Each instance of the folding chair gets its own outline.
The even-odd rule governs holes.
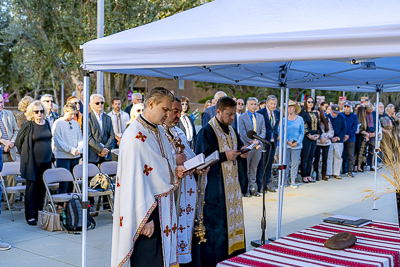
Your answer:
[[[10,212],[11,216],[11,220],[14,221],[14,219],[12,209],[9,202],[8,195],[6,194],[10,194],[25,193],[26,187],[26,185],[14,186],[7,187],[6,188],[3,176],[4,177],[8,175],[15,175],[19,176],[20,174],[20,162],[7,162],[3,163],[3,170],[0,175],[1,183],[3,190],[3,194],[6,200],[7,206]],[[22,182],[22,180],[18,180],[18,182]]]
[[[98,197],[98,201],[96,209],[96,211],[99,211],[100,205],[100,197],[103,196],[107,196],[107,197],[110,207],[111,212],[113,212],[113,202],[111,197],[113,193],[112,189],[110,188],[104,191],[100,191],[92,189],[87,185],[83,185],[81,180],[83,176],[83,166],[84,165],[80,164],[74,167],[73,172],[75,179],[81,181],[82,187],[82,191],[84,186],[88,187],[88,197]],[[88,179],[92,178],[97,174],[101,173],[100,169],[95,165],[89,162],[88,167]]]
[[[54,203],[67,202],[72,198],[73,194],[78,194],[81,198],[81,194],[74,178],[70,171],[64,168],[54,168],[48,169],[43,173],[43,179],[46,191],[45,203],[44,208],[47,204],[49,200],[54,211],[57,211],[56,207]],[[57,183],[58,184],[60,182],[72,182],[74,187],[74,193],[51,194],[50,189],[52,187]]]

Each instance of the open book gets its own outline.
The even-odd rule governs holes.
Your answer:
[[[195,169],[201,165],[203,165],[205,162],[205,157],[203,153],[201,153],[191,159],[188,160],[183,163],[184,166],[187,171],[191,171],[191,170]]]
[[[253,149],[257,145],[256,141],[255,143],[253,143],[245,148],[243,148],[237,151],[241,152],[241,154],[243,154]]]
[[[220,151],[216,150],[205,159],[205,163],[204,164],[197,167],[198,170],[201,170],[213,165],[214,164],[219,161],[219,152]]]
[[[336,215],[323,219],[324,222],[329,223],[337,224],[346,226],[355,227],[362,227],[371,223],[372,221],[373,220],[349,216],[343,215]]]

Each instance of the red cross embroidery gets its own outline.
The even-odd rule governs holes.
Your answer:
[[[185,211],[185,209],[181,208],[180,209],[180,210],[179,214],[180,218]]]
[[[136,138],[141,140],[142,142],[146,142],[145,141],[147,137],[148,136],[144,135],[139,131],[138,136],[137,134]]]
[[[173,234],[175,234],[175,233],[178,228],[175,222],[174,225],[172,228]]]
[[[149,166],[146,164],[145,164],[143,172],[147,177],[149,174],[153,169],[153,168]]]
[[[189,197],[190,196],[195,193],[192,189],[191,187],[189,191],[186,192],[189,193]]]
[[[122,227],[123,216],[121,216],[120,219],[120,227]]]
[[[188,246],[182,239],[181,242],[179,245],[179,249],[183,252],[186,248]]]
[[[168,225],[167,225],[165,230],[163,231],[166,235],[168,237],[171,231],[171,229],[169,229]]]
[[[189,203],[186,209],[187,216],[188,214],[189,216],[190,212],[192,212],[194,210],[190,204]]]
[[[182,234],[183,232],[184,231],[182,230],[187,229],[181,225],[179,226],[181,227],[177,228],[180,232],[181,231]]]
[[[119,178],[118,176],[117,179],[117,187],[120,187]]]

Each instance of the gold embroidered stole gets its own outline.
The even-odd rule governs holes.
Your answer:
[[[226,161],[221,163],[225,194],[227,220],[228,244],[228,254],[232,254],[234,251],[245,248],[244,229],[244,221],[242,201],[242,195],[239,182],[238,171],[238,166],[232,161]],[[209,121],[217,137],[219,146],[219,151],[222,152],[230,150],[237,150],[237,138],[232,126],[229,126],[229,134],[225,133],[220,126],[215,117]]]

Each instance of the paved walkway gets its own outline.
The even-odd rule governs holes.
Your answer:
[[[331,179],[327,182],[321,181],[314,184],[300,184],[300,189],[285,188],[282,227],[282,236],[321,223],[323,218],[336,214],[341,214],[392,222],[397,222],[397,214],[395,202],[395,195],[389,184],[382,176],[378,174],[378,194],[386,193],[377,200],[376,204],[377,210],[372,210],[373,204],[372,198],[365,198],[370,194],[369,190],[373,190],[373,173],[358,173],[354,179],[343,176],[342,180]],[[15,222],[11,222],[9,212],[2,207],[2,213],[0,217],[0,239],[12,245],[11,249],[7,251],[0,251],[0,267],[13,266],[55,266],[81,266],[81,236],[62,232],[48,232],[34,226],[29,226],[25,221],[23,211],[14,212]],[[110,258],[112,219],[111,213],[104,212],[95,218],[97,225],[96,229],[88,231],[87,266],[110,266]],[[262,198],[244,198],[246,237],[248,250],[252,249],[250,242],[255,239],[260,239],[261,233],[260,226],[262,202]],[[267,237],[275,237],[278,193],[268,193],[266,205],[267,209]],[[22,207],[22,202],[16,204]]]

